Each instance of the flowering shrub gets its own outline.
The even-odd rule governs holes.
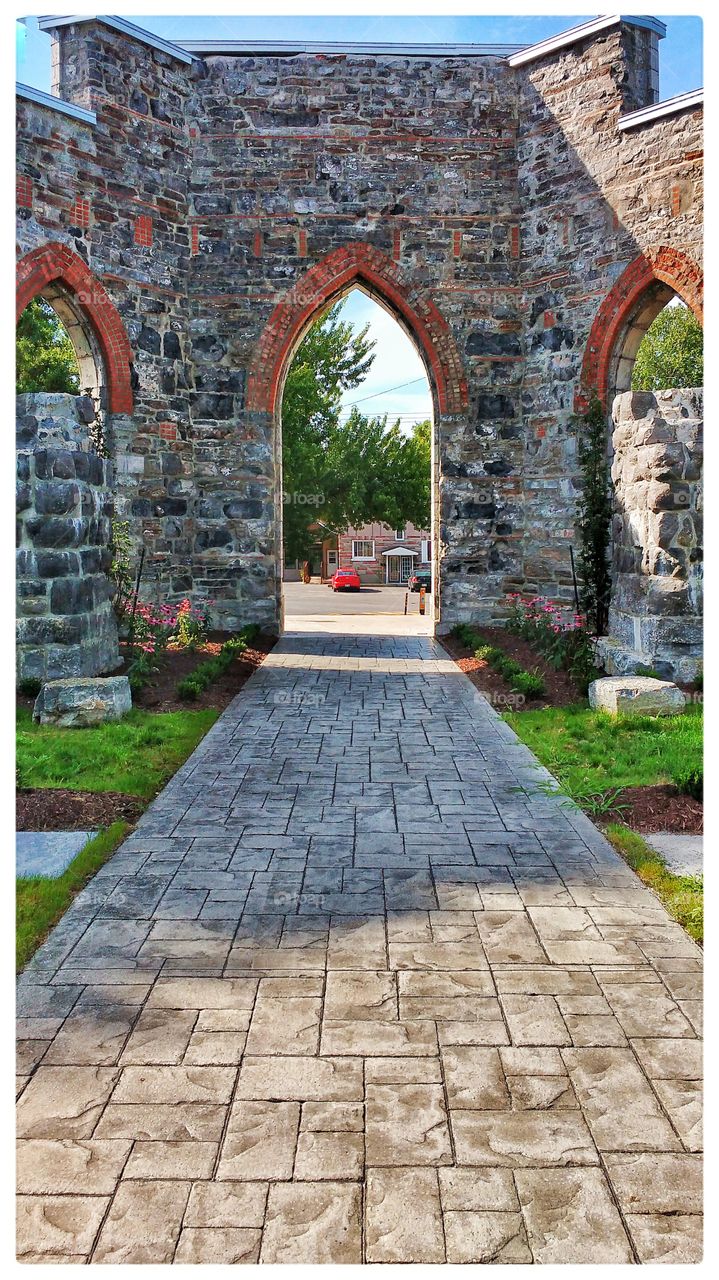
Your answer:
[[[507,625],[509,630],[525,639],[556,669],[564,668],[583,691],[595,676],[595,653],[594,638],[589,634],[585,616],[562,607],[542,597],[523,598],[516,592],[507,597],[509,612]]]
[[[133,648],[145,654],[153,654],[170,647],[194,649],[206,639],[209,626],[209,603],[199,607],[193,606],[188,598],[178,605],[166,604],[160,605],[138,602],[135,610],[133,637]]]

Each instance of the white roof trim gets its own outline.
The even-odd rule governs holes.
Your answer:
[[[55,110],[59,112],[89,124],[96,124],[96,113],[92,111],[64,101],[52,95],[21,83],[17,83],[16,88],[17,97],[28,100]]]
[[[380,553],[384,556],[400,555],[409,556],[418,556],[420,552],[397,546]]]
[[[705,91],[701,88],[671,98],[627,114],[619,118],[618,125],[619,130],[625,131],[660,118],[672,115],[683,110],[695,108],[703,105]]]
[[[199,55],[227,54],[236,55],[281,56],[288,57],[303,54],[343,54],[433,58],[458,56],[462,57],[493,56],[505,58],[524,47],[520,44],[512,43],[503,44],[413,43],[265,40],[192,39],[185,42],[184,46],[187,50]]]
[[[520,52],[509,56],[508,61],[511,67],[522,66],[621,23],[642,27],[656,32],[660,39],[666,35],[666,24],[653,17],[634,17],[619,15],[611,15],[594,19],[528,47]]]
[[[123,18],[117,16],[95,15],[75,15],[56,17],[50,16],[38,18],[39,28],[46,31],[73,24],[80,24],[95,21],[131,37],[142,43],[159,50],[186,64],[191,64],[196,59],[185,48],[147,31]]]

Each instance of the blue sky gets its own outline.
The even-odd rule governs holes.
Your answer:
[[[493,17],[437,16],[301,16],[131,17],[127,18],[147,30],[179,42],[194,38],[263,39],[270,38],[428,43],[443,42],[531,44],[587,20],[587,15]],[[344,396],[345,406],[363,398],[359,407],[368,414],[403,415],[403,424],[431,415],[431,400],[424,367],[414,345],[393,318],[358,289],[346,299],[343,317],[360,327],[368,321],[377,344],[375,361],[364,386]],[[667,27],[667,36],[660,44],[660,97],[665,98],[702,86],[702,23],[699,17],[661,16]],[[18,38],[18,80],[46,91],[50,89],[50,38],[38,30],[36,19],[30,18]]]
[[[431,397],[424,365],[413,343],[393,317],[359,289],[355,289],[347,296],[341,317],[358,328],[370,323],[370,335],[376,342],[374,362],[363,385],[343,396],[343,408],[360,401],[358,408],[369,416],[388,414],[390,420],[401,417],[403,427],[409,428],[412,422],[432,417]]]

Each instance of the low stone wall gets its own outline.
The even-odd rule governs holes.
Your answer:
[[[17,400],[17,658],[18,678],[55,679],[72,676],[92,676],[111,671],[119,665],[117,626],[110,602],[111,589],[107,574],[110,564],[112,466],[92,448],[91,426],[95,414],[91,399],[56,393],[21,394]]]
[[[610,674],[628,672],[645,663],[665,677],[686,681],[694,679],[700,666],[702,650],[702,515],[703,393],[698,388],[655,392],[626,392],[616,397],[613,407],[613,449],[612,478],[616,495],[613,525],[613,590],[608,637],[601,642],[602,654]]]

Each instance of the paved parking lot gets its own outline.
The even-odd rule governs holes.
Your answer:
[[[309,584],[299,583],[283,583],[283,590],[286,614],[296,617],[332,613],[339,616],[358,613],[383,613],[404,616],[405,597],[407,597],[408,612],[414,614],[419,613],[419,593],[409,593],[405,587],[391,586],[363,586],[359,592],[335,592],[327,585],[315,580]]]

